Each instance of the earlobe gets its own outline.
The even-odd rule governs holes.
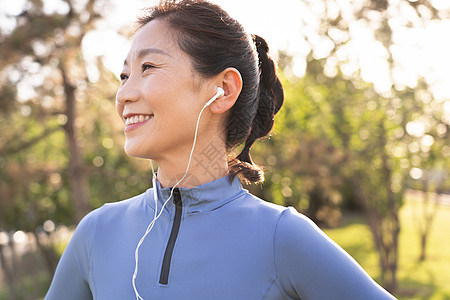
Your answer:
[[[218,87],[221,87],[224,91],[224,95],[216,99],[210,106],[210,111],[213,113],[223,113],[229,110],[234,104],[238,98],[242,89],[242,78],[240,72],[235,68],[227,68],[218,75],[216,83]]]

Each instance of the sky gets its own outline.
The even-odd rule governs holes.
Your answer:
[[[343,73],[349,76],[360,68],[362,79],[373,83],[377,91],[386,94],[394,80],[398,88],[415,86],[418,78],[423,77],[429,84],[436,101],[450,100],[450,39],[445,38],[450,32],[450,20],[429,21],[423,22],[414,16],[412,9],[409,5],[401,5],[401,0],[390,0],[391,8],[388,12],[392,17],[389,25],[394,29],[394,45],[390,50],[398,64],[391,74],[386,59],[388,54],[386,50],[374,37],[372,27],[380,16],[372,15],[369,22],[354,19],[351,14],[352,6],[360,6],[363,1],[357,0],[341,0],[329,1],[330,5],[325,8],[321,5],[322,1],[303,0],[212,0],[223,7],[232,16],[242,23],[248,32],[260,35],[267,40],[273,54],[280,50],[284,50],[294,57],[292,69],[294,74],[298,76],[304,75],[306,65],[305,57],[312,48],[315,58],[327,57],[332,47],[331,41],[316,33],[320,29],[319,18],[326,8],[331,15],[339,5],[348,19],[350,29],[349,33],[351,41],[337,53],[337,57],[328,61],[325,70],[330,75],[336,72],[336,64],[341,63]],[[90,78],[95,81],[96,70],[93,64],[97,56],[102,56],[106,66],[112,70],[115,74],[119,74],[131,42],[119,34],[119,30],[132,24],[143,8],[156,2],[152,0],[136,0],[130,1],[112,0],[113,6],[108,9],[105,20],[98,24],[98,29],[89,33],[83,41],[83,52],[88,62],[92,63],[90,67]],[[0,0],[0,27],[7,28],[15,25],[11,20],[4,17],[4,13],[14,15],[20,13],[26,0]],[[44,11],[65,13],[67,6],[62,0],[44,0]],[[450,0],[431,0],[432,5],[445,9],[450,8]],[[348,37],[344,32],[335,31],[332,36],[344,39]],[[306,43],[301,33],[308,35],[311,44]],[[408,22],[412,25],[410,29],[404,25]],[[85,0],[79,0],[74,2],[82,4]]]

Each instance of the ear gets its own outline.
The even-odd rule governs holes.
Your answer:
[[[229,110],[233,106],[240,94],[242,89],[242,78],[240,72],[236,69],[231,67],[226,69],[216,76],[215,80],[216,86],[223,88],[224,92],[224,96],[220,97],[213,102],[209,107],[210,111],[217,114],[223,113]]]

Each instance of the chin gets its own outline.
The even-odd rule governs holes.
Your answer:
[[[150,156],[148,152],[147,151],[143,151],[143,147],[133,147],[126,144],[125,145],[124,149],[126,154],[131,157],[137,158],[150,159]]]

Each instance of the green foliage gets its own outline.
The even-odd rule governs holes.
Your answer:
[[[399,299],[411,300],[446,299],[450,298],[450,290],[448,284],[450,277],[450,258],[447,250],[450,245],[450,239],[446,231],[441,229],[450,227],[450,209],[445,206],[439,206],[437,217],[430,235],[430,251],[431,259],[422,263],[417,260],[420,249],[417,232],[417,223],[421,217],[421,204],[417,196],[409,195],[404,206],[399,210],[402,222],[401,226],[403,229],[400,235],[399,287],[397,295]],[[376,280],[380,282],[380,274],[377,259],[378,255],[375,250],[370,234],[370,230],[364,219],[356,215],[346,215],[340,228],[324,230],[328,235],[341,246]]]
[[[1,106],[0,123],[3,138],[0,144],[0,184],[1,194],[0,230],[25,230],[32,231],[46,220],[50,219],[59,223],[72,224],[74,219],[73,199],[70,190],[70,154],[66,131],[69,116],[65,114],[66,93],[62,76],[70,77],[70,81],[75,83],[76,109],[75,123],[77,143],[82,152],[82,168],[87,172],[91,206],[95,208],[106,202],[119,200],[141,192],[148,187],[148,168],[131,161],[122,150],[123,139],[119,119],[115,117],[113,100],[119,82],[98,60],[97,67],[101,75],[97,82],[87,80],[86,67],[81,51],[81,41],[85,33],[92,28],[93,21],[100,16],[92,1],[86,3],[86,9],[79,11],[72,6],[66,15],[43,13],[41,1],[30,2],[26,10],[17,19],[18,25],[10,34],[2,36],[1,52],[5,54],[0,60],[3,71],[0,87],[0,103],[6,102]],[[29,91],[26,98],[19,98],[18,86]],[[66,64],[69,72],[63,73]]]
[[[283,78],[286,99],[285,104],[277,118],[273,137],[260,148],[255,148],[257,160],[268,156],[272,168],[277,170],[275,175],[269,172],[265,189],[272,199],[279,199],[280,190],[285,200],[283,204],[293,205],[309,214],[314,220],[327,225],[336,225],[339,220],[339,206],[342,201],[349,206],[358,207],[367,205],[378,208],[382,214],[387,208],[388,193],[394,192],[397,196],[397,203],[401,204],[403,182],[407,170],[399,167],[398,159],[385,150],[398,142],[393,132],[401,128],[401,124],[396,124],[388,119],[389,100],[377,94],[371,85],[366,83],[347,79],[339,72],[333,77],[326,77],[323,73],[323,65],[326,61],[309,59],[306,75],[302,78]],[[356,202],[354,182],[356,176],[365,193],[372,196],[364,203]],[[290,179],[290,193],[281,182],[279,176]],[[276,153],[273,160],[270,153]]]

